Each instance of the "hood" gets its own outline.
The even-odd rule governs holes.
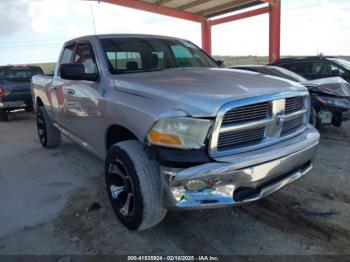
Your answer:
[[[350,97],[350,84],[342,78],[340,77],[329,77],[331,78],[326,78],[309,81],[308,81],[301,83],[310,89],[310,91],[314,91],[318,93],[335,96],[342,97],[347,98],[345,97]]]
[[[189,69],[167,69],[162,71],[138,73],[119,75],[114,75],[114,83],[118,91],[130,93],[154,100],[158,103],[165,103],[169,109],[184,111],[186,114],[194,116],[215,116],[220,107],[226,103],[246,98],[286,92],[302,91],[306,91],[306,88],[298,83],[280,78],[247,71],[217,68],[193,68]]]

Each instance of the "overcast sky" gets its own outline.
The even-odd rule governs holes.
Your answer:
[[[108,33],[135,33],[169,35],[188,39],[199,45],[201,44],[200,35],[200,25],[196,23],[103,3],[71,0],[0,0],[0,64],[7,64],[52,62],[56,61],[63,42],[75,37],[94,33],[91,9],[94,15],[97,34]],[[316,55],[319,51],[326,55],[350,55],[350,0],[282,0],[282,16],[281,55]],[[268,56],[268,14],[259,16],[213,27],[213,54],[238,56],[253,55]]]

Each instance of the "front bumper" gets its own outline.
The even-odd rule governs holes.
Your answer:
[[[170,209],[181,209],[214,208],[226,206],[238,205],[258,200],[278,190],[301,177],[312,169],[312,163],[319,140],[319,133],[313,127],[309,126],[303,133],[292,139],[255,151],[233,156],[215,159],[218,162],[213,162],[185,169],[178,169],[162,167],[161,171],[163,178],[163,191],[165,196],[166,206]],[[185,186],[187,181],[200,181],[204,181],[208,186],[202,190],[196,191],[187,190]]]

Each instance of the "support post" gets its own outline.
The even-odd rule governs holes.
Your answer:
[[[205,20],[201,22],[202,38],[202,49],[207,53],[210,55],[212,54],[212,44],[211,27],[212,27],[210,23],[206,20]]]
[[[275,0],[273,4],[270,4],[269,19],[269,62],[272,63],[279,59],[280,59],[280,43],[281,21],[281,0]]]

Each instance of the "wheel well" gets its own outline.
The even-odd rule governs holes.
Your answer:
[[[36,106],[44,106],[44,105],[41,99],[39,98],[41,97],[37,97],[36,100]]]
[[[121,126],[117,125],[113,125],[109,127],[106,133],[106,150],[107,150],[113,145],[116,143],[127,140],[136,140],[137,138],[131,131]]]

